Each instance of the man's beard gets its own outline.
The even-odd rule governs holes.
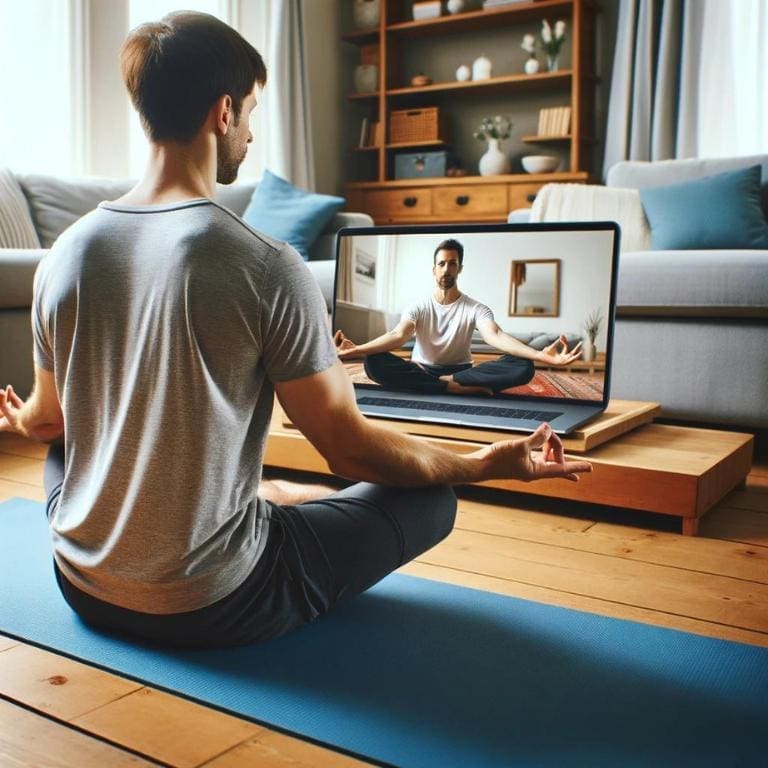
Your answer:
[[[240,157],[236,157],[234,141],[227,138],[227,136],[217,136],[217,183],[222,184],[232,184],[237,178],[239,168],[245,158],[245,152]]]
[[[439,284],[440,288],[450,288],[454,287],[455,283],[455,278],[449,275],[445,275],[439,279]]]

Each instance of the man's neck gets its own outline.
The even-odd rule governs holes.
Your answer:
[[[460,298],[461,294],[456,286],[445,290],[438,288],[434,291],[433,297],[438,304],[444,305],[453,303]]]
[[[178,202],[198,198],[214,198],[216,186],[216,150],[215,139],[201,136],[186,144],[180,144],[176,142],[150,143],[150,155],[147,168],[143,177],[136,186],[116,202],[132,205],[149,205]]]

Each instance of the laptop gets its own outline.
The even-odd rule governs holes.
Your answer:
[[[352,379],[359,410],[372,417],[531,433],[546,421],[556,433],[566,435],[603,412],[609,401],[620,229],[615,222],[570,223],[391,226],[341,229],[338,235],[332,323],[338,344],[344,344],[343,364]],[[578,358],[562,366],[553,353],[571,354],[582,343]],[[543,360],[531,360],[522,350],[536,354],[548,348]],[[365,355],[356,348],[373,342],[376,350]],[[589,326],[598,326],[594,345],[589,345]],[[461,265],[454,264],[453,282],[445,273],[461,254]],[[504,336],[488,333],[494,322]],[[399,327],[394,342],[384,334]],[[404,329],[415,328],[415,334],[403,339]]]

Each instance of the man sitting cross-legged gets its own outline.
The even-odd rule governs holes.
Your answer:
[[[369,378],[388,388],[427,393],[478,394],[491,395],[512,387],[527,384],[535,375],[534,360],[550,366],[564,366],[579,358],[581,351],[580,342],[570,351],[564,335],[541,351],[532,348],[501,330],[489,308],[459,291],[458,276],[463,269],[464,249],[460,241],[449,239],[440,243],[434,252],[432,272],[435,284],[432,294],[423,301],[406,309],[399,324],[392,330],[366,343],[356,344],[339,330],[334,337],[339,357],[343,360],[365,356],[364,367]],[[471,356],[472,335],[476,328],[486,343],[504,353],[495,360],[474,365]],[[391,353],[415,336],[415,343],[410,362]]]

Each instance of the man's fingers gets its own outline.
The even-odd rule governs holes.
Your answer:
[[[529,437],[525,439],[528,445],[531,450],[542,448],[553,433],[550,425],[545,422],[540,425]]]
[[[537,466],[537,476],[541,478],[563,478],[578,482],[580,474],[592,472],[592,465],[586,461],[567,461],[562,463],[543,463]]]
[[[21,408],[23,405],[23,401],[17,394],[11,385],[7,385],[6,392],[9,403],[16,408]]]

